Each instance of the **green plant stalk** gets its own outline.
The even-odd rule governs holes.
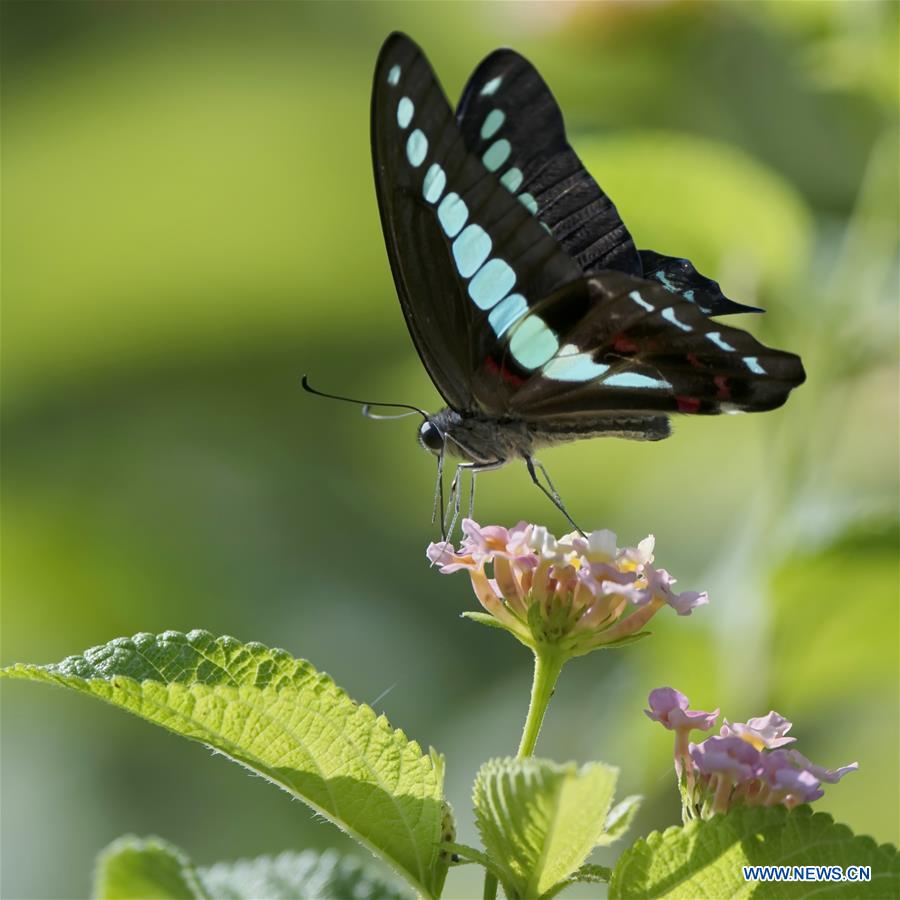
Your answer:
[[[483,900],[496,900],[498,885],[498,877],[491,872],[486,870],[483,891]]]
[[[535,665],[530,702],[521,740],[516,757],[520,759],[532,756],[546,712],[566,657],[556,647],[543,647],[535,650]],[[483,900],[496,900],[499,879],[492,872],[486,870],[483,893]]]
[[[535,667],[529,708],[517,756],[520,759],[532,756],[548,705],[552,696],[565,659],[556,647],[540,648],[535,651]]]

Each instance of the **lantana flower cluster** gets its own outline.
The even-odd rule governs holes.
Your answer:
[[[707,712],[689,709],[688,697],[667,686],[650,692],[647,716],[675,733],[675,768],[682,794],[684,819],[707,818],[740,805],[783,805],[790,809],[799,804],[812,802],[823,795],[822,783],[837,783],[846,774],[859,768],[856,762],[835,770],[829,770],[814,764],[794,748],[785,748],[797,738],[786,736],[793,724],[773,710],[765,716],[749,719],[746,723],[724,721],[719,733],[698,743],[689,742],[690,731],[710,731],[714,726],[720,711]]]
[[[666,604],[680,615],[689,615],[693,609],[708,602],[707,594],[690,591],[676,594],[672,589],[675,579],[664,569],[653,568],[654,537],[650,535],[635,547],[618,548],[616,534],[604,529],[585,535],[575,531],[558,539],[543,526],[521,522],[509,530],[500,526],[482,526],[469,518],[462,521],[463,540],[457,550],[448,541],[429,544],[426,557],[445,574],[463,570],[468,571],[475,594],[487,614],[468,614],[472,618],[502,627],[535,652],[551,645],[566,657],[578,656],[601,647],[621,645],[645,636],[644,626]]]

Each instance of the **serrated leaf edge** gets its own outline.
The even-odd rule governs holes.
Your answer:
[[[655,852],[668,837],[699,830],[704,825],[714,820],[694,820],[685,825],[672,825],[662,831],[654,831],[643,837],[638,839],[622,854],[614,867],[610,879],[610,897],[623,896],[617,893],[620,864],[634,851],[644,845],[650,851]],[[856,834],[847,824],[836,822],[831,814],[823,811],[815,811],[808,804],[797,807],[790,811],[780,807],[784,815],[803,816],[813,820],[823,821],[840,830],[855,841],[860,841],[872,848],[879,854],[890,854],[897,858],[898,848],[889,842],[879,843],[872,836]],[[773,807],[747,807],[740,811],[745,814],[751,809],[757,814]]]
[[[134,645],[137,640],[168,641],[182,639],[196,652],[220,668],[221,664],[207,656],[194,642],[203,638],[224,647],[235,645],[251,651],[263,651],[308,672],[316,688],[331,690],[362,712],[363,717],[375,723],[418,756],[420,765],[434,775],[441,802],[445,800],[443,786],[445,762],[443,756],[432,748],[424,755],[418,742],[409,739],[401,728],[392,728],[386,716],[375,712],[368,704],[357,702],[326,673],[318,670],[308,661],[279,648],[271,648],[259,642],[242,642],[229,635],[215,636],[205,629],[193,629],[187,633],[170,630],[158,634],[140,632],[131,637],[116,638],[65,658],[59,663],[43,664],[16,663],[0,669],[0,677],[46,682],[87,694],[146,721],[144,716],[89,688],[94,685],[121,689],[125,685],[137,687],[143,701],[171,713],[171,707],[162,705],[143,691],[144,684],[166,688],[175,685],[189,691],[193,688],[239,693],[242,688],[262,692],[270,690],[281,694],[302,689],[296,685],[211,684],[201,681],[185,682],[148,679],[138,680],[122,674],[89,678],[80,675],[59,673],[58,668],[71,661],[82,660],[89,666],[96,667],[86,655],[126,640]],[[421,880],[395,864],[395,860],[353,829],[278,779],[251,765],[249,761],[191,735],[186,735],[163,723],[154,720],[153,724],[186,738],[204,744],[215,752],[259,775],[298,799],[359,843],[379,858],[383,859],[418,891],[425,889],[431,897],[432,880],[440,867],[439,850],[434,850],[430,867],[419,858],[417,843],[413,840]],[[196,726],[196,732],[207,730],[179,711],[174,717]],[[374,782],[397,804],[393,795],[377,778]],[[434,847],[440,847],[441,830],[439,822]],[[238,752],[240,748],[231,741],[223,741]]]

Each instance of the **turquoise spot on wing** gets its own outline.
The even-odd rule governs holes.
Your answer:
[[[398,104],[397,113],[398,125],[403,129],[407,128],[411,121],[414,113],[414,103],[407,97],[402,97]]]
[[[559,346],[557,337],[539,316],[532,314],[524,319],[515,329],[510,340],[509,348],[512,355],[522,367],[529,370],[538,368],[548,361],[557,351]]]
[[[577,382],[589,381],[602,375],[608,370],[610,366],[594,362],[589,353],[579,352],[577,346],[569,344],[563,347],[558,354],[542,367],[542,375],[555,380]]]
[[[651,304],[644,300],[638,291],[632,291],[629,295],[631,300],[643,308],[648,311],[652,311],[656,308]]]
[[[488,316],[488,322],[499,339],[514,323],[528,312],[528,303],[521,294],[512,294],[506,297],[493,308]]]
[[[661,312],[662,317],[681,330],[687,332],[693,331],[692,326],[686,324],[680,321],[677,317],[673,307],[668,307]]]
[[[508,140],[504,139],[500,139],[492,144],[485,152],[482,158],[485,166],[488,170],[493,172],[500,168],[507,160],[511,152],[511,146]]]
[[[477,272],[469,284],[468,292],[472,300],[479,308],[486,310],[492,308],[503,299],[516,283],[516,275],[514,271],[503,259],[494,258],[487,261]]]
[[[468,217],[468,210],[464,201],[455,193],[451,192],[444,197],[437,209],[438,218],[446,235],[451,238],[457,235],[464,225]]]
[[[749,370],[755,374],[764,375],[766,374],[765,370],[759,363],[757,357],[744,357],[743,360]]]
[[[535,199],[530,193],[523,193],[518,195],[518,199],[529,211],[533,215],[537,213],[538,207],[537,201]]]
[[[486,83],[480,91],[480,96],[489,96],[494,94],[502,82],[502,76],[497,76]]]
[[[391,67],[388,73],[387,80],[390,85],[394,86],[398,84],[401,73],[401,68],[398,64]]]
[[[486,117],[482,126],[480,134],[483,140],[487,140],[493,137],[502,125],[506,117],[504,111],[497,109],[493,109]]]
[[[518,167],[511,167],[500,179],[501,182],[510,192],[515,193],[519,188],[523,181],[523,173]]]
[[[690,290],[682,292],[682,296],[687,300],[694,303],[695,295],[694,290]]]
[[[437,202],[440,198],[446,185],[446,174],[440,165],[436,163],[431,165],[426,174],[423,184],[423,195],[427,202],[433,204]]]
[[[603,385],[610,386],[640,389],[656,389],[671,388],[671,384],[663,378],[655,378],[634,372],[622,372],[609,377],[603,381]]]
[[[710,332],[705,335],[705,337],[723,350],[728,351],[735,351],[735,348],[722,339],[719,332]]]
[[[409,163],[414,167],[421,165],[425,158],[428,148],[428,141],[422,130],[416,129],[411,133],[407,142],[406,150]]]
[[[492,241],[486,232],[478,224],[469,224],[453,242],[452,251],[460,277],[469,278],[480,268],[489,255],[492,245]]]
[[[661,282],[666,290],[670,292],[676,292],[677,288],[670,281],[663,270],[660,270],[655,273],[655,277]]]

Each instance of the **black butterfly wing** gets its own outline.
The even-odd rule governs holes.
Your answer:
[[[498,363],[508,372],[507,381],[520,380],[507,401],[514,414],[528,420],[559,425],[560,421],[596,420],[619,414],[649,415],[663,413],[716,414],[724,412],[750,412],[770,410],[784,404],[791,390],[806,379],[799,356],[764,346],[749,333],[708,320],[697,305],[666,289],[661,284],[620,273],[609,272],[587,278],[563,289],[530,312],[558,335],[559,350],[536,371],[526,374],[509,353]],[[585,309],[584,314],[573,319],[572,310]]]
[[[639,255],[630,235],[611,200],[588,173],[567,141],[562,114],[551,92],[539,73],[527,60],[512,50],[500,49],[489,55],[475,70],[463,92],[456,113],[467,147],[493,164],[501,181],[548,229],[583,272],[605,269],[615,269],[640,275],[642,271]]]
[[[522,55],[504,48],[489,55],[476,69],[463,91],[456,115],[469,151],[483,157],[498,174],[502,183],[542,222],[585,274],[611,269],[658,280],[667,289],[698,305],[707,316],[760,310],[730,300],[721,291],[717,283],[703,276],[686,260],[637,249],[614,204],[587,171],[567,141],[563,117],[554,96],[536,69]]]
[[[798,357],[765,348],[748,334],[709,322],[704,313],[722,310],[719,287],[681,261],[646,251],[636,259],[664,275],[653,281],[610,269],[585,274],[573,255],[572,231],[552,229],[575,215],[586,229],[620,235],[608,248],[634,246],[618,230],[619,217],[565,143],[559,110],[537,73],[521,58],[504,50],[488,58],[471,79],[459,120],[466,124],[474,99],[499,97],[511,72],[537,92],[551,139],[545,154],[512,156],[515,136],[516,109],[478,108],[480,144],[467,142],[422,51],[404,35],[393,35],[384,45],[376,70],[372,107],[372,137],[376,187],[389,257],[409,330],[429,374],[449,405],[462,412],[482,411],[496,417],[517,416],[551,429],[577,419],[583,427],[618,431],[608,423],[626,413],[635,420],[628,436],[665,436],[664,414],[763,410],[778,406],[804,377]],[[531,185],[545,184],[534,209],[503,180],[516,162],[533,172]],[[566,189],[548,177],[560,152],[573,170]],[[593,190],[596,196],[579,212],[567,206],[569,194]],[[564,218],[541,221],[542,202],[548,209],[571,210]],[[705,291],[703,306],[684,295],[697,283]],[[528,123],[542,114],[527,108],[520,113]]]
[[[654,251],[640,249],[639,253],[645,278],[656,280],[669,292],[679,294],[685,299],[696,304],[705,315],[714,316],[738,313],[763,312],[760,308],[738,303],[725,296],[717,282],[704,276],[686,259],[665,256]]]
[[[425,367],[447,404],[460,411],[477,409],[502,415],[502,399],[484,376],[486,359],[497,347],[500,325],[580,275],[579,268],[476,155],[469,152],[442,89],[421,50],[405,35],[394,34],[385,42],[375,68],[371,123],[375,182],[387,250],[406,323]]]

